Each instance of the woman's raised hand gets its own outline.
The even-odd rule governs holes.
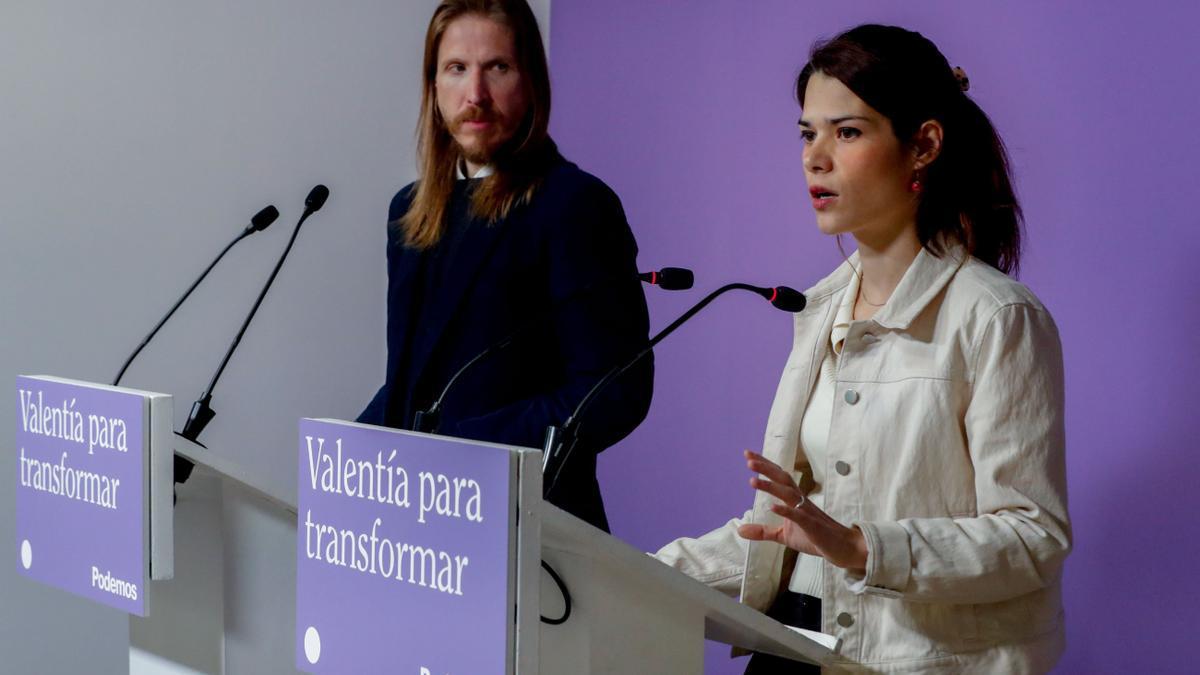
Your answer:
[[[751,486],[776,498],[780,502],[770,505],[772,511],[785,519],[779,527],[750,523],[741,525],[737,532],[745,539],[776,542],[807,554],[823,557],[835,566],[863,574],[866,567],[868,551],[863,533],[857,528],[843,526],[809,501],[787,471],[764,457],[751,451],[745,451],[748,469],[757,474],[750,479]]]

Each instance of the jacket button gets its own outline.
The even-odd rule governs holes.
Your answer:
[[[838,615],[836,620],[838,625],[844,628],[850,628],[854,623],[854,619],[850,614],[842,612]]]
[[[860,397],[858,393],[852,389],[848,389],[844,395],[844,399],[848,404],[853,405],[857,403]]]
[[[835,469],[839,475],[845,476],[849,474],[851,470],[851,468],[849,464],[843,461],[838,461],[835,465]]]

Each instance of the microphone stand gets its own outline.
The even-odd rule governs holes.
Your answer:
[[[549,470],[551,462],[557,460],[557,465],[551,478],[544,483],[543,498],[548,499],[577,443],[579,422],[600,391],[626,372],[652,351],[655,346],[722,294],[734,290],[744,290],[752,292],[765,298],[777,307],[794,313],[802,310],[805,303],[803,295],[785,287],[765,288],[742,283],[731,283],[723,286],[710,293],[657,334],[627,363],[613,368],[590,389],[561,428],[552,425],[547,428],[543,448],[543,474]]]
[[[196,279],[130,355],[120,369],[112,383],[113,386],[118,386],[125,373],[131,364],[157,333],[173,315],[224,256],[230,250],[244,238],[269,226],[280,215],[274,206],[267,206],[253,217],[251,223],[224,248]]]
[[[180,435],[193,442],[198,442],[199,435],[216,414],[211,408],[212,392],[221,375],[280,270],[293,245],[304,222],[323,205],[328,195],[328,189],[318,185],[311,191],[306,203],[306,208],[294,229],[286,246],[240,329],[226,353],[208,386],[194,403],[188,418]],[[195,464],[176,455],[176,483],[186,482],[190,476]],[[318,194],[318,188],[324,189],[324,194]]]

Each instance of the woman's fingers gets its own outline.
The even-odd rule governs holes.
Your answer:
[[[802,528],[789,525],[774,527],[770,527],[754,523],[740,525],[737,531],[742,538],[754,541],[771,541],[811,555],[821,555],[814,547],[808,534]]]
[[[816,506],[807,501],[797,508],[784,503],[770,505],[770,510],[787,521],[781,526],[767,526],[755,523],[747,523],[740,526],[737,531],[742,538],[757,541],[773,541],[807,554],[823,557],[838,567],[863,568],[862,555],[854,557],[853,529],[842,526]]]
[[[750,484],[753,488],[767,493],[775,497],[786,504],[793,505],[800,501],[802,494],[797,488],[764,479],[755,476],[750,478]]]
[[[758,490],[768,493],[791,507],[803,501],[805,496],[803,492],[796,486],[790,474],[776,464],[756,453],[747,450],[743,453],[747,459],[748,468],[758,474],[750,479],[751,486]]]
[[[798,508],[785,504],[774,504],[769,507],[773,512],[791,521],[806,531],[814,525],[814,516],[808,512],[807,508],[810,504],[806,503]]]
[[[743,539],[758,541],[771,541],[786,545],[790,545],[783,535],[783,529],[778,527],[767,527],[760,524],[747,523],[739,526],[737,532]]]
[[[790,474],[773,462],[758,454],[748,450],[743,453],[747,459],[747,465],[749,469],[766,477],[776,482],[783,483],[789,485],[794,485],[794,482]]]
[[[793,508],[783,505],[773,505],[770,510],[790,521],[794,534],[789,542],[781,542],[803,552],[824,557],[837,567],[853,566],[859,570],[866,564],[851,556],[855,554],[854,531],[841,525],[809,502],[799,508]]]
[[[749,523],[739,526],[737,532],[742,538],[759,541],[766,539],[765,534],[765,528],[760,524]]]

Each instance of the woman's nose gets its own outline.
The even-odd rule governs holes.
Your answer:
[[[807,145],[804,152],[803,161],[805,170],[811,173],[823,173],[829,170],[831,165],[830,156],[824,144],[819,140],[814,140],[811,144]]]

